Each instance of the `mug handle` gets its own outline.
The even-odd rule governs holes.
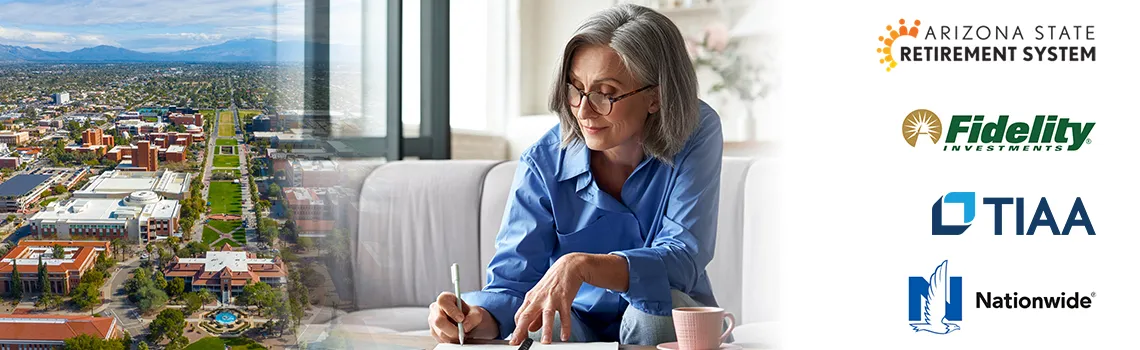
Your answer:
[[[724,312],[724,317],[727,318],[729,323],[726,331],[720,337],[720,342],[723,343],[727,338],[731,334],[735,327],[735,319],[732,313],[728,312]]]

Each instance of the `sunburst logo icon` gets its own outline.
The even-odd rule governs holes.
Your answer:
[[[887,25],[885,30],[889,32],[888,36],[879,36],[878,40],[884,45],[876,49],[876,52],[884,55],[880,60],[880,64],[887,64],[886,71],[890,72],[897,64],[892,55],[892,46],[899,37],[908,36],[916,39],[919,32],[920,20],[914,20],[912,26],[907,27],[905,19],[900,19],[898,28],[894,29],[892,25]]]
[[[937,143],[942,133],[942,125],[938,116],[934,113],[925,109],[918,109],[908,114],[904,119],[902,126],[902,133],[905,140],[914,148],[920,139],[929,138],[932,143]]]

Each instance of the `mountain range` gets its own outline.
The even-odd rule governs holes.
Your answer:
[[[85,48],[69,52],[48,51],[24,46],[13,46],[0,44],[0,62],[10,63],[15,62],[302,62],[304,57],[304,43],[299,41],[286,41],[278,42],[262,39],[238,39],[219,44],[172,52],[154,53],[146,53],[107,45]],[[336,45],[331,45],[330,56],[334,62],[354,58],[359,59],[359,48]]]

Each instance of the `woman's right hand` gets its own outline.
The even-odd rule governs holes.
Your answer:
[[[479,306],[470,306],[464,302],[462,312],[457,305],[457,296],[449,291],[440,294],[430,306],[428,322],[432,336],[440,343],[459,343],[459,338],[457,322],[464,322],[465,340],[476,339],[494,339],[499,335],[498,324],[485,309]]]

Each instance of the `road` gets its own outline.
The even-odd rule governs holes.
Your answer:
[[[149,322],[144,322],[132,316],[132,310],[137,310],[130,302],[127,298],[127,294],[123,287],[128,279],[132,277],[133,272],[141,266],[141,260],[136,256],[124,262],[119,263],[118,269],[113,272],[109,282],[104,285],[102,291],[105,298],[110,299],[93,312],[106,312],[115,317],[124,328],[133,335],[138,335],[142,333],[142,330],[148,326]]]
[[[249,186],[256,186],[249,182],[248,152],[248,148],[244,141],[244,137],[238,139],[238,143],[237,152],[239,156],[240,179],[242,191],[242,219],[247,224],[246,231],[247,247],[256,247],[257,237],[257,226],[254,201],[255,199],[251,198],[252,192]],[[234,125],[239,128],[242,126],[239,110],[235,104],[232,108],[235,120]]]
[[[209,193],[210,179],[212,174],[214,151],[218,134],[218,122],[220,119],[220,110],[215,108],[213,127],[212,131],[207,139],[206,148],[206,156],[205,163],[203,167],[203,184],[201,196],[204,200],[209,201]],[[189,241],[201,241],[202,237],[202,232],[205,226],[204,222],[205,216],[209,213],[202,213],[193,226],[193,231]]]

